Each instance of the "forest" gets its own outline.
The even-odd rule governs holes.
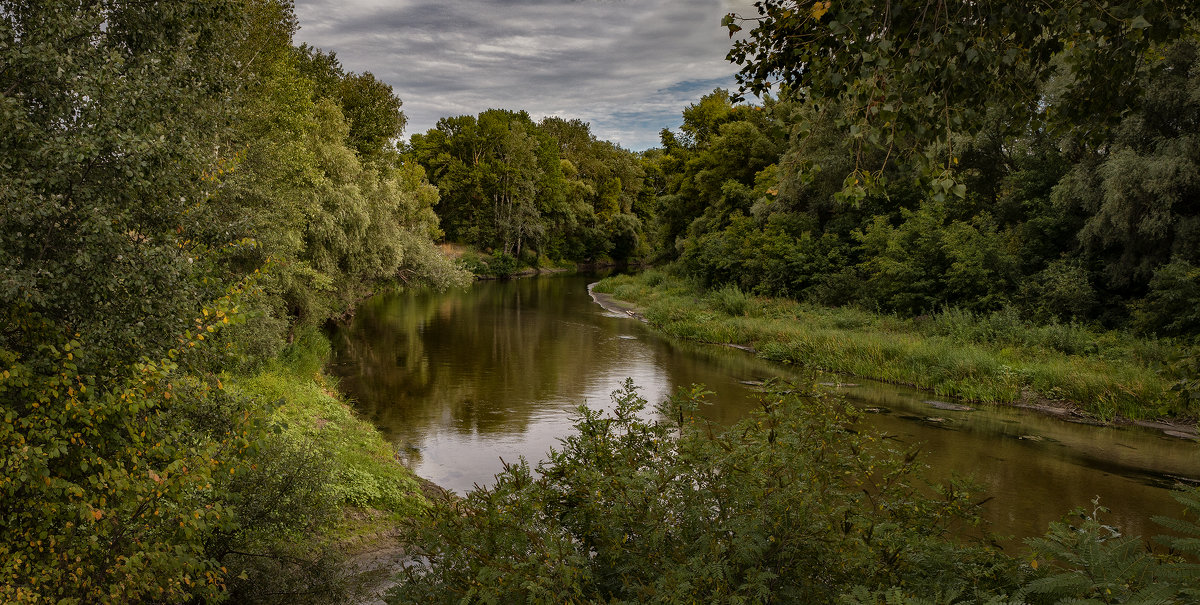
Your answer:
[[[956,313],[974,328],[1000,317],[1028,328],[1064,326],[1153,342],[1155,371],[1174,387],[1174,404],[1148,411],[1195,422],[1200,406],[1200,5],[1178,0],[1055,3],[937,2],[758,2],[756,15],[726,16],[739,88],[715,90],[682,110],[682,127],[662,130],[659,148],[632,151],[596,137],[586,122],[501,108],[445,119],[406,140],[401,98],[374,74],[344,69],[334,52],[295,43],[295,9],[283,0],[87,1],[2,0],[0,9],[0,601],[19,603],[341,602],[351,588],[339,538],[378,524],[401,527],[428,550],[429,568],[411,572],[390,597],[399,602],[658,601],[908,603],[1015,602],[1196,602],[1200,495],[1178,493],[1189,518],[1162,521],[1175,533],[1153,548],[1110,532],[1098,508],[1032,542],[1028,560],[952,537],[951,526],[970,525],[975,501],[952,485],[933,495],[911,488],[912,459],[848,428],[855,412],[805,389],[772,394],[761,415],[720,436],[690,416],[699,393],[662,404],[663,423],[643,421],[633,384],[620,394],[619,417],[603,421],[582,410],[576,434],[541,468],[515,463],[488,489],[449,503],[429,503],[376,430],[353,414],[321,372],[330,350],[320,330],[377,290],[464,287],[476,273],[505,277],[528,267],[653,263],[702,292],[724,292],[736,303],[756,295],[919,322]],[[461,259],[446,257],[438,243],[465,246]]]
[[[333,541],[344,504],[412,514],[423,502],[409,473],[392,462],[392,449],[313,380],[328,348],[316,328],[374,290],[398,282],[445,288],[470,279],[438,251],[437,190],[390,144],[405,125],[399,98],[369,73],[348,73],[331,53],[292,44],[296,21],[289,2],[4,2],[0,7],[0,207],[0,399],[4,421],[0,425],[0,602],[13,603],[261,602],[294,592],[321,594],[336,603],[339,572]],[[310,426],[319,418],[331,429],[316,434]]]

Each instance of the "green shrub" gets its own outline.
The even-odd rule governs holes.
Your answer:
[[[745,314],[752,300],[750,296],[746,294],[736,285],[730,284],[710,293],[709,299],[713,307],[720,311],[732,316],[741,316]]]
[[[1052,262],[1040,272],[1024,280],[1019,290],[1019,298],[1027,316],[1036,321],[1067,320],[1088,317],[1096,306],[1097,298],[1088,273],[1077,260],[1060,259]]]
[[[1182,260],[1158,268],[1150,282],[1150,291],[1145,298],[1133,305],[1133,326],[1146,333],[1155,333],[1165,336],[1180,336],[1195,337],[1200,336],[1200,268]]]
[[[518,260],[510,255],[499,251],[496,251],[487,262],[487,274],[498,277],[508,277],[517,272],[518,266]]]
[[[947,540],[951,528],[976,521],[970,498],[963,486],[940,489],[930,496],[916,484],[916,453],[894,451],[886,440],[852,430],[856,412],[844,401],[811,391],[763,395],[761,410],[725,432],[694,418],[702,393],[695,388],[659,406],[658,421],[645,420],[645,402],[629,382],[613,395],[615,408],[610,416],[581,407],[574,431],[534,474],[524,461],[507,466],[494,487],[477,489],[462,500],[437,506],[425,521],[410,528],[409,543],[424,545],[427,564],[412,566],[390,595],[391,602],[769,602],[828,603],[857,585],[876,589],[900,584],[921,595],[949,589],[983,600],[994,590],[1014,587],[1020,576],[1017,565],[994,548]]]

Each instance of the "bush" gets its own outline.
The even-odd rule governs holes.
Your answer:
[[[1019,298],[1028,316],[1034,321],[1043,322],[1054,320],[1068,320],[1088,317],[1094,309],[1097,301],[1096,294],[1086,270],[1076,261],[1061,259],[1050,263],[1045,269],[1027,279],[1021,286]]]
[[[1187,336],[1194,337],[1200,335],[1200,268],[1182,260],[1158,268],[1150,282],[1150,291],[1146,297],[1133,306],[1133,323],[1136,328],[1148,333],[1154,333],[1164,336]]]
[[[408,537],[410,543],[425,545],[428,565],[408,567],[407,578],[390,595],[391,602],[831,602],[857,584],[873,589],[901,584],[921,595],[949,589],[985,599],[985,580],[1000,587],[1015,579],[1016,565],[994,549],[944,540],[951,525],[975,520],[967,492],[958,485],[929,498],[915,486],[916,454],[891,450],[875,437],[850,430],[856,414],[846,402],[812,392],[763,395],[761,410],[725,432],[694,418],[701,391],[682,393],[658,408],[660,421],[644,420],[645,404],[629,381],[613,395],[615,409],[610,417],[582,407],[573,432],[534,474],[524,461],[505,467],[494,488],[480,488],[460,501],[439,505]]]
[[[709,296],[712,306],[718,310],[732,316],[744,316],[752,300],[752,298],[746,294],[736,285],[727,285],[718,290],[711,292]]]
[[[508,277],[516,273],[518,267],[518,263],[517,259],[503,252],[496,251],[492,256],[487,263],[487,273],[493,276],[500,277]]]

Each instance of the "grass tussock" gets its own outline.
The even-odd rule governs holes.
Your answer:
[[[1170,391],[1171,383],[1155,371],[1177,350],[1171,341],[1140,338],[1123,332],[1103,331],[1075,323],[1031,324],[1010,308],[985,315],[952,308],[933,315],[905,318],[850,308],[829,308],[789,300],[754,297],[731,286],[708,294],[689,281],[658,269],[635,276],[620,275],[603,280],[594,289],[640,306],[649,323],[671,336],[704,342],[746,345],[755,348],[761,357],[775,361],[925,388],[943,396],[988,403],[1012,403],[1041,398],[1070,401],[1095,417],[1108,421],[1118,416],[1135,419],[1171,416],[1195,416],[1199,411]]]

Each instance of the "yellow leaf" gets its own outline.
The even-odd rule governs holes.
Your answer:
[[[815,2],[810,13],[812,18],[815,20],[819,20],[823,15],[827,13],[830,7],[830,2]]]

